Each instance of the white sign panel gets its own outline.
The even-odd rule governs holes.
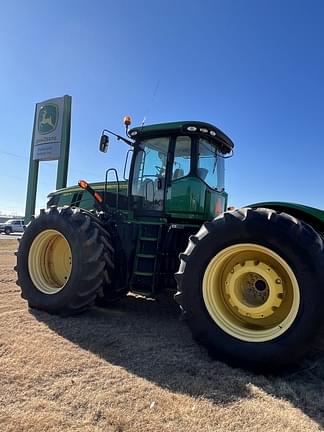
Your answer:
[[[52,99],[36,104],[36,119],[34,127],[33,152],[33,160],[38,160],[42,161],[47,160],[58,160],[60,156],[60,150],[62,139],[63,111],[64,113],[64,97]]]

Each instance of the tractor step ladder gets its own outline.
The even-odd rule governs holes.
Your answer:
[[[158,270],[159,253],[158,249],[160,241],[162,226],[158,224],[141,223],[139,226],[139,233],[136,248],[134,264],[134,269],[130,284],[131,286],[131,290],[136,293],[148,296],[154,296],[156,289],[156,278]]]

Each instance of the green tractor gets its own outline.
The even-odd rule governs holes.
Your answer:
[[[90,184],[83,180],[77,185],[50,193],[47,208],[29,223],[19,245],[16,270],[23,297],[31,307],[60,315],[76,314],[95,304],[105,306],[112,304],[130,292],[153,298],[170,293],[178,303],[195,339],[206,347],[211,355],[232,365],[259,371],[280,370],[289,364],[298,361],[309,349],[323,321],[324,301],[324,257],[323,248],[324,212],[306,206],[277,202],[251,205],[247,208],[227,210],[227,194],[224,188],[224,161],[232,155],[233,143],[223,132],[211,124],[195,121],[187,121],[129,128],[131,118],[125,117],[127,138],[105,130],[100,139],[100,151],[107,151],[110,134],[129,145],[123,178],[119,179],[114,167],[106,170],[105,182]],[[107,181],[110,175],[115,175],[114,181]]]

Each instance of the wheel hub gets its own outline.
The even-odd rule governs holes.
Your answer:
[[[225,290],[229,303],[240,315],[253,318],[264,318],[272,315],[281,304],[283,291],[281,279],[275,270],[265,263],[258,261],[247,260],[236,264],[228,274],[225,281]]]

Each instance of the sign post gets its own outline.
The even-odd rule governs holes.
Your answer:
[[[68,167],[69,158],[70,140],[71,116],[71,96],[64,96],[64,107],[62,129],[62,135],[61,148],[59,160],[57,170],[57,174],[56,189],[65,188],[67,183]]]
[[[36,105],[30,156],[29,171],[25,212],[25,223],[28,223],[35,212],[39,164],[40,161],[58,160],[56,187],[57,189],[66,187],[67,178],[70,141],[71,109],[71,97],[66,95],[63,97],[51,99],[37,104]]]

